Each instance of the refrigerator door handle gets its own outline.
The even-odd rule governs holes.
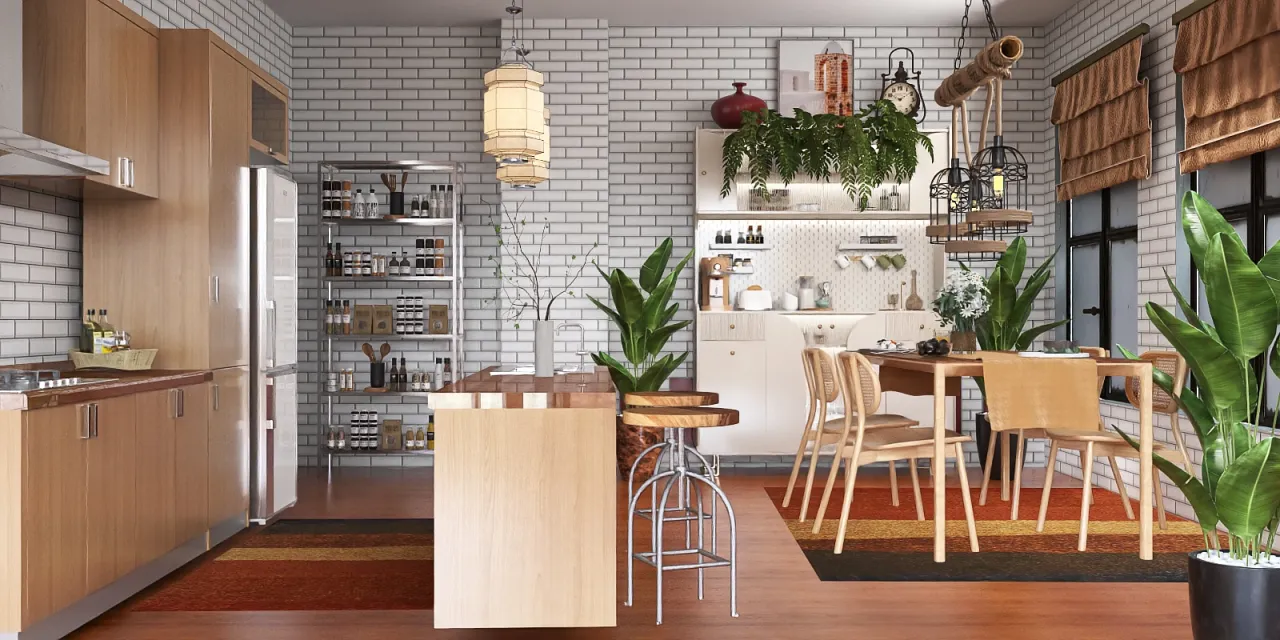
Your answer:
[[[268,336],[266,341],[267,349],[265,355],[267,359],[267,363],[269,367],[274,367],[277,361],[276,354],[276,306],[274,300],[266,300],[265,306],[268,316],[265,322]]]
[[[287,365],[281,365],[265,369],[263,372],[264,377],[269,379],[291,375],[294,375],[298,373],[298,364],[289,364]]]
[[[265,429],[269,431],[274,430],[275,410],[275,385],[268,383],[265,387]]]

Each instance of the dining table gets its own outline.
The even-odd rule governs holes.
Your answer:
[[[982,352],[944,356],[922,356],[912,352],[892,352],[873,350],[858,350],[874,365],[878,365],[881,389],[916,396],[934,396],[934,460],[945,460],[944,443],[947,436],[945,417],[945,399],[963,377],[979,378],[983,375]],[[1138,379],[1140,466],[1139,482],[1140,502],[1139,530],[1140,536],[1139,557],[1144,560],[1153,559],[1153,499],[1154,480],[1152,456],[1154,445],[1152,410],[1152,363],[1148,361],[1094,357],[1099,376],[1132,377]],[[946,562],[945,536],[946,526],[945,473],[935,471],[933,475],[934,521],[934,562]]]

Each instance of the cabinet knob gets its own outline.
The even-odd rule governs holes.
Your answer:
[[[731,350],[729,355],[732,356],[736,355],[736,351],[733,351]]]
[[[736,325],[731,323],[729,326],[729,330],[730,328],[731,330],[736,328]]]
[[[707,171],[704,170],[700,172],[700,175],[705,176],[707,175]]]
[[[920,330],[924,330],[925,329],[925,325],[923,324],[921,324],[919,328]]]
[[[835,329],[835,325],[833,324],[832,324],[828,326],[831,329]]]

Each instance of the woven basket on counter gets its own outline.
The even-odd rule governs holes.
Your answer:
[[[71,350],[70,355],[76,369],[97,368],[102,368],[126,371],[150,370],[159,349],[129,349],[110,353],[94,354]]]

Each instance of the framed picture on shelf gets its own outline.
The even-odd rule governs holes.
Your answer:
[[[849,115],[853,113],[852,89],[853,85],[853,40],[779,40],[778,88],[779,113],[790,118],[797,107],[813,114]]]

